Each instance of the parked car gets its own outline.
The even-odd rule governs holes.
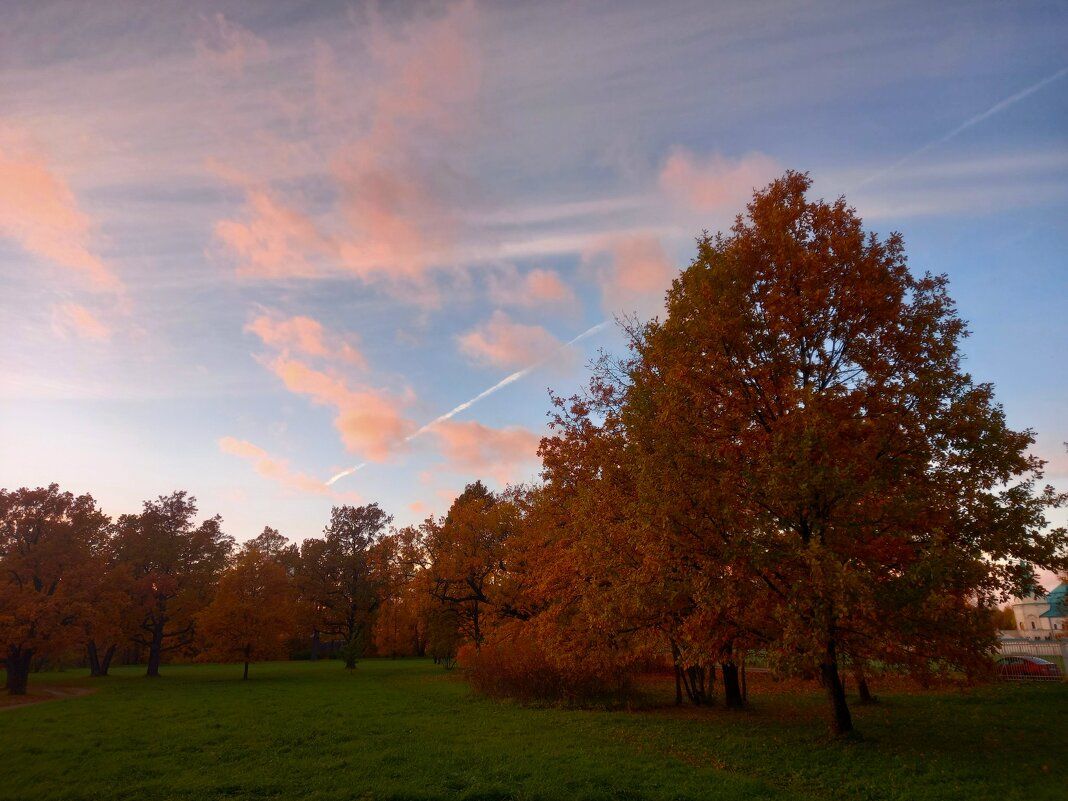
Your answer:
[[[1062,674],[1058,665],[1042,658],[1030,656],[1008,656],[997,659],[996,670],[999,678],[1013,680],[1045,680],[1061,678]]]

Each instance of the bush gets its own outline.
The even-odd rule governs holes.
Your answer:
[[[512,698],[525,702],[549,702],[569,705],[608,704],[613,705],[628,702],[632,697],[632,686],[629,673],[619,668],[592,669],[587,665],[566,666],[553,659],[536,639],[522,633],[522,626],[500,630],[477,651],[470,644],[459,651],[458,659],[475,690],[490,696]]]

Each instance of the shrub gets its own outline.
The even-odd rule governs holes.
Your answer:
[[[566,665],[552,656],[520,623],[497,631],[477,652],[472,646],[465,646],[458,656],[471,683],[477,691],[493,697],[509,697],[528,703],[535,702],[561,703],[566,705],[617,704],[629,701],[633,695],[629,672],[619,667],[592,667],[588,665]]]

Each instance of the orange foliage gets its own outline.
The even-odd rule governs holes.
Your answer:
[[[244,661],[244,679],[248,678],[248,666],[251,661],[280,658],[287,655],[287,642],[293,630],[296,614],[292,583],[284,567],[272,555],[260,550],[254,543],[244,549],[232,566],[221,575],[213,600],[197,617],[199,632],[206,644],[206,655],[212,658]]]
[[[467,645],[459,651],[457,660],[464,668],[473,686],[481,692],[491,696],[515,698],[526,701],[553,701],[571,704],[595,701],[620,700],[630,689],[629,672],[623,669],[605,670],[603,666],[584,665],[568,659],[565,663],[557,662],[537,639],[529,636],[528,625],[512,621],[496,629],[478,651]]]
[[[89,619],[93,597],[103,565],[101,555],[110,521],[96,506],[94,499],[88,495],[76,497],[53,484],[46,488],[0,491],[0,644],[4,649],[9,694],[25,694],[30,663],[35,655],[56,656],[84,643],[83,623]]]

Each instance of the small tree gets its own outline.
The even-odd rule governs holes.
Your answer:
[[[285,657],[287,641],[295,622],[295,608],[292,583],[283,566],[269,553],[262,551],[254,541],[243,549],[234,563],[220,578],[213,600],[197,617],[199,631],[207,646],[206,654],[223,660],[236,659],[244,663],[243,679],[248,680],[249,662]]]

